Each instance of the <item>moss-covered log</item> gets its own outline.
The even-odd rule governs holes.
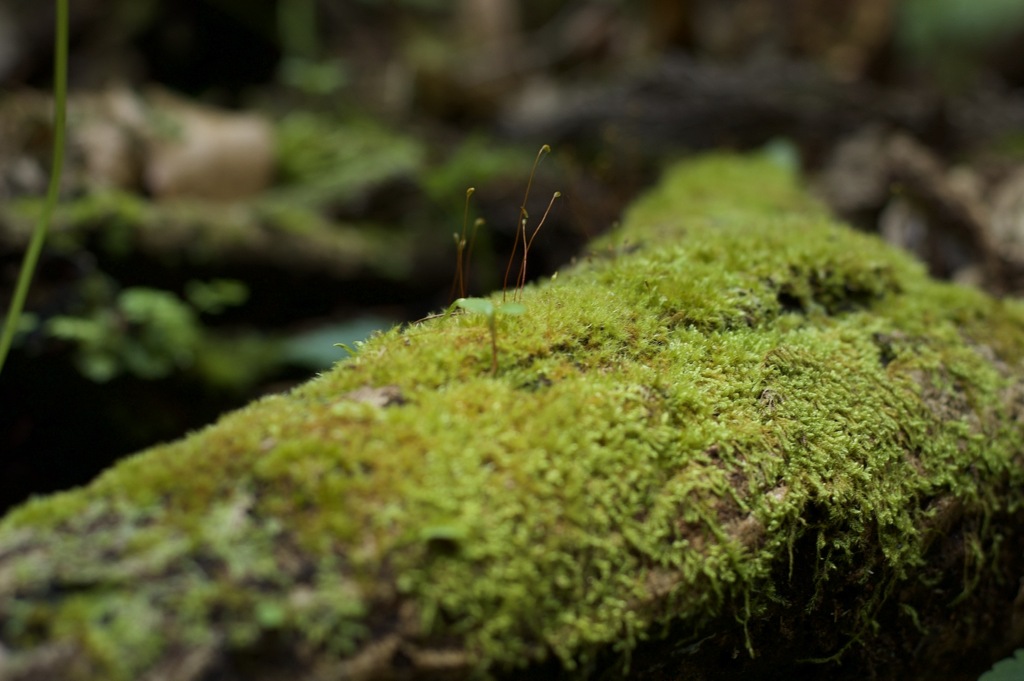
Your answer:
[[[713,158],[677,168],[626,216],[623,227],[555,281],[523,291],[524,315],[497,315],[497,370],[487,320],[464,312],[376,336],[329,372],[286,395],[265,398],[196,434],[125,460],[84,489],[32,501],[9,514],[0,526],[0,679],[455,679],[485,673],[526,679],[572,673],[664,679],[769,678],[970,678],[1024,638],[1013,604],[1024,567],[1022,417],[1024,413],[1024,307],[930,280],[917,265],[874,239],[833,224],[785,172],[760,159]]]

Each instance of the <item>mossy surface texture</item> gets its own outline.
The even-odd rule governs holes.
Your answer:
[[[826,657],[877,631],[876,613],[927,566],[929,548],[955,519],[973,517],[960,594],[967,597],[993,561],[1000,518],[1019,512],[1022,477],[1020,413],[1024,315],[1020,305],[929,280],[917,264],[873,238],[833,224],[788,173],[761,159],[714,157],[676,167],[624,217],[624,225],[554,281],[524,290],[525,314],[497,318],[498,369],[494,375],[487,320],[460,312],[378,335],[323,375],[286,395],[267,397],[178,442],[157,447],[122,462],[86,488],[29,502],[0,524],[0,618],[8,668],[27,669],[65,650],[76,678],[134,679],[188,653],[197,666],[237,665],[284,648],[297,668],[356,678],[394,668],[457,672],[506,671],[545,660],[584,675],[602,655],[628,660],[630,650],[671,622],[698,643],[728,620],[741,631],[739,656],[757,655],[773,642],[744,624],[788,604],[787,581],[807,572],[811,590],[797,606],[812,611],[835,589],[865,588],[836,622],[836,648],[807,650],[808,657]],[[793,565],[794,548],[810,546],[810,561]]]

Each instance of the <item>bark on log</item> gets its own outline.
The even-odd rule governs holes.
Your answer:
[[[970,679],[1024,639],[1017,582],[1024,571],[1024,454],[1024,307],[930,280],[918,265],[874,239],[832,223],[786,173],[765,160],[717,157],[676,168],[626,216],[623,227],[555,281],[523,291],[524,315],[496,314],[497,370],[492,372],[492,331],[480,315],[458,314],[379,335],[329,372],[287,395],[267,397],[196,434],[127,459],[83,489],[28,502],[0,522],[0,679],[206,680],[462,678],[486,674],[519,679],[578,677],[666,679],[798,678]]]

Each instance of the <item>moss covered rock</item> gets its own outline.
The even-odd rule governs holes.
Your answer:
[[[8,514],[0,526],[0,679],[322,679],[594,674],[656,678],[817,678],[908,678],[942,668],[949,678],[975,673],[1023,638],[1012,617],[1018,577],[1024,572],[1022,417],[1024,413],[1024,307],[928,279],[918,265],[875,239],[834,224],[786,172],[761,159],[716,157],[677,167],[627,214],[622,227],[554,281],[522,290],[520,316],[496,314],[497,371],[489,324],[480,314],[456,313],[378,335],[323,375],[286,395],[267,397],[178,442],[150,449],[122,462],[85,488],[33,501]]]

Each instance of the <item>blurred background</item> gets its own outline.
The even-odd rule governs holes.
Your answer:
[[[0,509],[32,495],[83,483],[120,456],[213,422],[221,412],[307,379],[346,356],[345,349],[377,330],[420,318],[449,304],[467,187],[476,187],[468,222],[482,218],[466,280],[468,296],[500,288],[531,167],[542,144],[554,149],[538,166],[527,209],[537,217],[556,191],[562,192],[530,253],[530,278],[550,275],[584,250],[589,239],[614,226],[623,208],[671,160],[711,150],[760,150],[795,168],[837,216],[920,255],[934,274],[1011,296],[1024,288],[1024,6],[1017,0],[646,0],[75,0],[71,5],[69,152],[59,209],[29,299],[29,312],[0,382]],[[54,3],[37,0],[0,0],[0,306],[7,306],[47,182],[50,162]]]

